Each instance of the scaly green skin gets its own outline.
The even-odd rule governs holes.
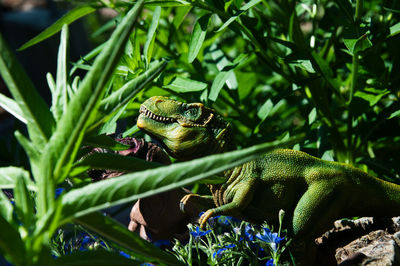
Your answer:
[[[297,240],[311,241],[330,227],[333,221],[339,218],[357,216],[392,216],[400,214],[400,186],[376,178],[360,170],[349,165],[321,160],[299,151],[293,150],[279,149],[266,154],[258,159],[225,172],[226,182],[220,185],[209,185],[213,195],[214,207],[209,197],[192,194],[184,197],[181,202],[183,206],[190,202],[209,208],[200,218],[200,225],[204,226],[208,218],[217,215],[230,215],[252,222],[261,223],[265,221],[276,224],[278,211],[282,208],[286,214],[287,227]],[[229,124],[211,110],[198,103],[192,104],[185,104],[162,97],[157,96],[149,99],[141,105],[141,112],[137,124],[139,128],[161,141],[171,155],[181,160],[187,160],[223,151],[228,148],[230,132]]]

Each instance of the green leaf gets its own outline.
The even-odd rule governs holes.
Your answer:
[[[150,0],[145,2],[145,6],[151,6],[170,7],[174,7],[187,6],[191,4],[190,2],[182,0]]]
[[[69,222],[72,219],[109,207],[128,202],[176,188],[192,184],[213,175],[242,164],[246,162],[257,158],[262,154],[275,148],[279,145],[291,145],[298,142],[303,136],[292,139],[286,142],[279,141],[257,145],[246,149],[220,154],[213,155],[191,161],[179,163],[154,169],[124,175],[90,184],[84,187],[71,190],[63,196],[61,204],[63,207],[62,211],[63,223]]]
[[[33,199],[28,190],[25,182],[23,177],[21,176],[17,176],[14,191],[15,205],[15,209],[16,213],[22,222],[22,223],[26,229],[30,228],[30,227],[33,223],[36,216],[35,217],[34,210],[34,206]]]
[[[356,97],[362,98],[363,99],[368,102],[370,106],[373,106],[378,103],[381,98],[386,95],[390,93],[388,90],[379,90],[371,88],[365,88],[364,91],[356,91],[354,95]]]
[[[142,239],[136,234],[131,232],[124,226],[112,219],[97,212],[75,219],[76,222],[82,225],[86,228],[108,239],[125,248],[134,252],[136,256],[143,260],[157,264],[176,265],[183,265],[176,258],[164,251],[158,248],[152,244]],[[114,266],[114,263],[110,264]]]
[[[14,208],[7,196],[2,192],[4,191],[0,191],[0,216],[2,217],[10,223],[12,223],[13,219],[13,216]]]
[[[176,11],[176,13],[173,20],[172,24],[174,25],[176,31],[177,30],[178,30],[180,26],[184,20],[184,19],[188,13],[189,13],[192,8],[192,6],[184,6],[186,7],[178,8]]]
[[[64,24],[69,24],[80,18],[93,12],[97,9],[94,8],[89,6],[80,6],[70,11],[45,30],[35,37],[27,42],[18,49],[19,51],[23,50],[40,42],[50,37],[55,34],[61,30]]]
[[[107,266],[111,265],[120,266],[141,265],[142,263],[137,261],[131,260],[120,255],[103,249],[97,250],[92,250],[80,252],[74,252],[70,254],[62,256],[54,260],[52,264],[54,266],[87,266],[102,265]]]
[[[389,119],[393,119],[392,118],[400,116],[400,110],[398,110],[394,112],[390,115]]]
[[[363,51],[373,46],[370,40],[368,38],[366,33],[359,38],[357,39],[344,39],[343,41],[348,50],[351,54],[355,54],[355,53]]]
[[[120,108],[128,103],[138,93],[147,85],[155,79],[165,68],[168,62],[169,61],[163,60],[159,60],[161,61],[156,61],[151,64],[149,69],[136,78],[129,81],[122,87],[101,101],[99,108],[99,113],[96,119],[97,120],[92,127],[95,127],[105,120],[105,116],[109,115],[116,111]]]
[[[146,63],[147,67],[148,66],[151,60],[155,40],[156,36],[156,29],[157,29],[161,14],[161,6],[157,6],[153,12],[152,21],[148,30],[147,35],[146,41],[144,45],[143,52]]]
[[[17,103],[12,99],[0,93],[0,106],[11,114],[15,117],[22,122],[26,124],[27,122],[24,116],[23,112]]]
[[[59,46],[57,64],[57,77],[55,90],[52,94],[52,107],[51,109],[53,113],[55,119],[58,121],[66,110],[68,102],[68,75],[68,45],[69,35],[68,26],[64,25],[61,32],[60,44]]]
[[[71,77],[80,66],[84,65],[84,63],[94,58],[95,57],[103,50],[107,43],[105,43],[107,42],[103,43],[92,50],[87,54],[80,59],[77,63],[73,63],[73,66],[70,71],[70,75]],[[90,70],[90,68],[87,69]]]
[[[220,92],[225,83],[233,72],[233,70],[229,70],[231,71],[223,71],[218,73],[214,80],[210,89],[210,92],[208,98],[213,101],[216,101]]]
[[[22,111],[23,117],[27,122],[28,131],[31,139],[38,149],[42,149],[47,142],[51,135],[55,124],[54,119],[45,102],[39,95],[32,82],[28,77],[20,64],[19,64],[14,55],[7,46],[2,36],[0,34],[0,73],[9,90],[19,107]]]
[[[226,21],[216,32],[217,32],[221,31],[227,27],[233,22],[241,15],[248,10],[248,9],[261,2],[261,0],[252,0],[248,2],[248,3],[241,7],[239,11],[233,16]]]
[[[400,33],[400,22],[399,22],[394,25],[390,27],[390,35],[387,37],[391,37],[396,35]]]
[[[2,254],[15,265],[26,265],[24,262],[25,255],[25,251],[24,244],[21,239],[21,237],[19,233],[4,217],[0,216],[0,254]]]
[[[173,91],[181,93],[198,91],[202,91],[206,89],[207,88],[207,84],[202,82],[193,80],[186,78],[178,76],[169,84],[165,86],[162,87],[167,88]]]
[[[261,119],[259,120],[263,121],[267,118],[269,113],[270,113],[273,108],[273,103],[271,99],[268,99],[261,107],[257,113],[257,116]]]
[[[155,168],[161,166],[161,164],[147,161],[130,156],[124,156],[116,154],[110,153],[97,153],[97,152],[87,156],[74,165],[73,169],[69,173],[70,176],[75,176],[84,172],[90,169],[104,169],[117,170],[123,172],[129,172],[142,171],[148,169]]]
[[[317,115],[317,109],[314,107],[311,111],[308,116],[309,123],[308,124],[310,125],[314,123],[316,119]]]
[[[208,13],[199,18],[196,22],[194,26],[189,45],[188,58],[188,63],[192,63],[196,58],[202,46],[207,32],[207,28],[210,20],[211,14]]]
[[[125,150],[130,148],[130,146],[128,145],[123,144],[104,134],[96,136],[85,137],[84,141],[85,145],[89,145],[89,146],[102,148],[109,149],[117,151]]]
[[[37,182],[41,193],[38,194],[38,215],[41,216],[54,204],[54,194],[55,184],[52,182],[62,182],[67,175],[71,167],[84,136],[86,129],[94,119],[96,109],[105,91],[106,86],[125,48],[126,43],[129,37],[139,15],[143,5],[143,0],[139,0],[135,5],[127,14],[114,31],[100,55],[96,59],[91,69],[80,84],[78,90],[68,104],[67,110],[60,120],[55,131],[46,147],[46,151],[41,158],[41,166],[42,174],[37,177]]]
[[[31,191],[32,190],[36,190],[36,188],[35,184],[31,181],[29,173],[25,170],[21,168],[17,167],[10,166],[8,167],[0,167],[0,189],[12,189],[14,188],[16,184],[18,179],[23,179],[25,183]]]

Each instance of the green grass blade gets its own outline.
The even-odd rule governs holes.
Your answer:
[[[11,114],[16,118],[22,122],[26,124],[27,122],[25,118],[22,110],[16,102],[12,99],[0,93],[0,106]]]
[[[144,45],[143,52],[147,67],[149,65],[152,55],[156,34],[156,29],[157,29],[161,14],[161,10],[162,10],[160,6],[157,6],[154,11],[152,21],[149,28],[146,41]]]
[[[14,55],[7,46],[2,36],[0,34],[0,73],[14,99],[23,113],[23,117],[27,122],[28,131],[31,139],[37,148],[42,149],[47,142],[51,135],[55,124],[54,119],[47,105],[38,93],[33,84],[26,74]]]
[[[136,234],[129,231],[126,227],[112,219],[96,212],[84,216],[77,219],[74,221],[82,225],[88,229],[120,245],[125,248],[133,251],[138,258],[148,262],[159,264],[172,265],[182,265],[175,257],[156,247],[152,244],[142,239]]]
[[[31,228],[29,227],[33,224],[35,216],[34,213],[34,203],[32,198],[29,192],[24,179],[23,177],[19,176],[16,180],[16,184],[14,190],[15,205],[15,209],[16,213],[22,222],[23,226],[26,228]]]
[[[73,9],[66,14],[49,27],[32,39],[27,42],[18,49],[19,51],[23,50],[40,42],[50,37],[58,32],[62,29],[63,25],[67,24],[67,25],[82,17],[91,13],[95,11],[96,9],[92,7],[88,6],[83,6]]]
[[[194,26],[191,38],[189,45],[188,58],[188,63],[192,63],[196,58],[203,44],[207,32],[207,28],[212,14],[205,14],[197,20]]]
[[[62,201],[63,211],[62,209],[63,222],[68,222],[75,218],[109,207],[128,202],[176,188],[191,184],[256,158],[262,154],[275,148],[279,145],[287,145],[297,143],[301,137],[297,137],[285,142],[276,142],[260,144],[246,149],[206,157],[190,161],[140,172],[125,175],[111,179],[101,181],[76,189],[70,191],[63,196]]]
[[[38,212],[42,215],[50,208],[53,203],[55,185],[50,182],[61,182],[66,177],[83,139],[85,131],[94,117],[96,109],[104,93],[107,84],[124,50],[126,43],[139,15],[143,5],[143,1],[138,1],[136,5],[129,11],[113,33],[102,52],[96,59],[90,71],[89,71],[80,85],[76,93],[69,103],[66,111],[57,126],[57,128],[49,142],[46,150],[41,159],[41,168],[42,172],[38,185],[43,193],[39,193],[38,198]]]

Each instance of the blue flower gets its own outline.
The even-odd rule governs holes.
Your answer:
[[[57,199],[65,189],[63,188],[56,188],[55,194],[55,198]]]
[[[122,251],[119,251],[119,253],[122,257],[123,256],[127,258],[131,258],[132,257],[128,254]]]
[[[235,244],[230,244],[228,245],[223,248],[217,250],[217,251],[213,253],[213,258],[217,257],[219,259],[221,258],[224,251],[230,248],[232,248],[236,246]]]
[[[270,259],[266,262],[265,266],[275,266],[274,261],[272,258]]]
[[[254,239],[254,232],[255,234],[253,227],[251,225],[247,224],[246,224],[245,228],[244,231],[245,229],[245,234],[246,240],[251,241],[255,240]]]
[[[157,240],[153,242],[154,245],[158,247],[165,246],[171,246],[171,244],[172,244],[170,240]]]
[[[199,238],[209,233],[210,232],[212,231],[210,230],[204,231],[200,230],[200,229],[197,225],[196,230],[197,231],[191,231],[190,233],[193,237],[198,238]]]
[[[277,251],[277,244],[279,244],[284,238],[279,237],[277,233],[271,233],[270,229],[266,228],[263,228],[264,232],[265,233],[259,234],[261,233],[256,234],[256,238],[257,238],[260,240],[269,244],[273,250],[273,251]]]

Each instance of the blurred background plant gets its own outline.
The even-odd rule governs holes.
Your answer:
[[[197,166],[174,164],[168,167],[178,178],[168,177],[169,171],[154,170],[139,181],[132,181],[140,172],[105,181],[100,185],[89,185],[86,169],[111,167],[126,172],[134,172],[155,166],[138,161],[131,162],[135,167],[128,167],[126,162],[108,155],[85,164],[78,162],[88,145],[119,150],[126,148],[107,139],[104,134],[119,134],[123,136],[142,136],[134,123],[141,102],[154,95],[165,95],[189,102],[202,102],[214,108],[233,125],[236,147],[241,148],[275,140],[279,143],[304,134],[306,138],[292,147],[327,160],[334,160],[351,164],[384,179],[399,183],[400,98],[400,5],[398,1],[329,0],[296,2],[291,0],[207,0],[129,1],[115,0],[93,1],[76,0],[59,3],[61,8],[74,7],[43,32],[21,46],[19,50],[28,50],[47,42],[49,38],[62,30],[56,63],[57,69],[46,76],[51,96],[47,105],[19,66],[2,39],[0,72],[9,91],[0,93],[0,105],[19,119],[14,128],[16,137],[3,142],[0,157],[2,166],[19,166],[1,168],[2,189],[13,189],[18,184],[19,203],[24,207],[19,211],[9,204],[3,203],[1,224],[8,224],[13,235],[0,235],[2,253],[15,264],[41,262],[51,237],[61,225],[74,221],[81,224],[124,247],[139,247],[144,244],[105,218],[90,213],[144,196],[165,190],[169,183],[176,187],[195,183],[193,191],[205,192],[204,187],[195,182],[213,173],[213,169],[198,169],[207,159],[196,161]],[[83,17],[88,40],[95,48],[77,60],[68,58],[70,35],[66,26]],[[175,263],[171,257],[146,246],[139,257],[145,261]],[[233,153],[229,162],[214,158],[214,168],[232,166],[231,161],[244,156]],[[137,20],[135,31],[127,22],[127,12],[134,6],[139,10],[131,19]],[[16,248],[7,248],[5,239],[22,238]],[[54,190],[61,186],[68,190],[55,201]],[[122,243],[117,241],[115,230],[124,235]],[[271,147],[261,145],[257,152],[265,151]],[[250,160],[256,153],[247,153],[245,160]],[[123,193],[111,189],[116,183]],[[113,32],[124,33],[124,37],[117,37]],[[148,178],[145,186],[138,185]],[[19,219],[11,215],[15,210]],[[40,58],[31,64],[40,64]],[[93,215],[85,220],[83,215]],[[26,232],[35,232],[32,237]]]

